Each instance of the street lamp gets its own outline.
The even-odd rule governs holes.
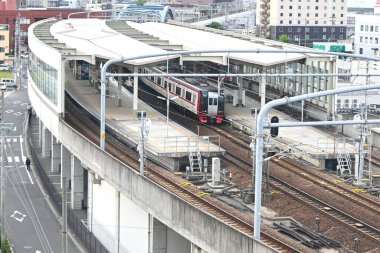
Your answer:
[[[169,111],[170,101],[172,101],[178,98],[178,96],[175,96],[171,98],[169,98],[169,89],[167,89],[168,93],[167,91],[168,95],[167,93],[167,98],[161,97],[162,96],[158,96],[156,97],[162,100],[166,100],[167,102],[167,125],[166,129],[167,135],[166,135],[168,138],[169,126]]]

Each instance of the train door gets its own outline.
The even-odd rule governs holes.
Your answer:
[[[215,116],[217,115],[218,107],[218,94],[214,92],[209,92],[208,95],[208,116]]]

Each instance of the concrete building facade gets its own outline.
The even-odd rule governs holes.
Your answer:
[[[0,63],[3,63],[5,58],[5,55],[9,53],[9,25],[5,24],[0,24]]]
[[[274,40],[278,40],[280,36],[284,34],[288,36],[291,42],[302,45],[309,45],[313,42],[346,40],[347,5],[346,0],[259,0],[257,7],[257,23],[261,32],[259,32],[262,37],[266,37]]]
[[[379,56],[380,43],[380,35],[379,31],[380,27],[380,17],[376,15],[355,15],[355,53],[359,54],[363,54],[369,56]]]

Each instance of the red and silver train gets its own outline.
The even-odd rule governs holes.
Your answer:
[[[167,89],[169,89],[169,98],[178,97],[175,101],[177,105],[189,111],[197,117],[201,123],[219,124],[223,123],[224,115],[224,97],[218,94],[217,88],[211,86],[207,84],[200,82],[200,80],[196,78],[187,78],[165,77],[150,76],[141,78],[144,83],[165,97],[167,97],[168,93]],[[142,71],[147,74],[162,73],[166,73],[156,67],[144,68]]]

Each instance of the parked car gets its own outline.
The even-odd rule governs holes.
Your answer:
[[[16,84],[13,79],[7,78],[2,78],[0,82],[0,86],[5,86],[7,88],[15,88],[16,86]]]
[[[11,67],[7,65],[0,65],[0,71],[10,71],[11,69]]]

